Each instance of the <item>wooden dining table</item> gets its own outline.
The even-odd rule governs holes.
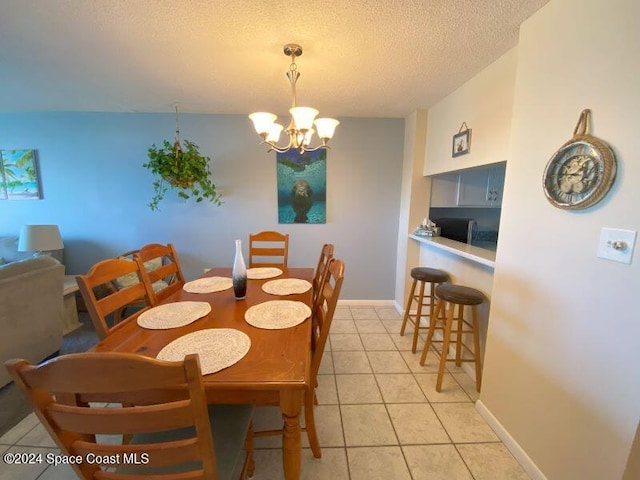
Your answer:
[[[211,311],[207,316],[183,327],[161,330],[143,329],[134,321],[122,326],[96,345],[92,350],[102,352],[131,352],[155,358],[162,348],[179,337],[202,329],[217,328],[231,328],[246,333],[252,342],[248,353],[237,363],[223,370],[203,376],[208,402],[221,404],[246,403],[258,405],[278,405],[283,416],[283,460],[284,472],[286,480],[299,479],[301,459],[301,430],[299,418],[302,408],[303,394],[310,386],[311,322],[309,318],[295,327],[275,330],[262,329],[250,326],[243,317],[249,307],[271,300],[285,299],[301,301],[311,307],[312,297],[311,289],[304,293],[284,296],[275,296],[262,291],[262,285],[271,279],[260,280],[248,279],[245,299],[236,301],[233,289],[212,293],[191,293],[181,290],[164,300],[162,304],[181,301],[204,301],[210,303]],[[283,268],[283,274],[275,278],[296,278],[312,281],[314,270],[310,268]],[[231,268],[212,268],[203,277],[219,276],[231,277]]]

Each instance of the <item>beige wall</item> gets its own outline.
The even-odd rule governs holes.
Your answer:
[[[631,266],[595,257],[600,230],[603,226],[637,230],[640,225],[640,176],[638,120],[640,109],[640,30],[636,24],[640,16],[640,3],[636,0],[553,0],[521,26],[507,181],[505,187],[485,362],[482,402],[549,480],[597,480],[622,478],[640,416],[640,356],[638,352],[640,324],[635,303],[640,291],[640,255],[636,246]],[[593,208],[575,212],[559,210],[546,201],[540,183],[547,160],[571,136],[582,108],[592,108],[594,134],[610,143],[618,158],[618,177],[607,197]]]
[[[415,241],[408,239],[408,232],[413,232],[417,226],[428,213],[428,205],[430,193],[430,179],[425,178],[422,174],[424,159],[425,142],[427,122],[427,111],[418,109],[405,119],[405,134],[399,223],[396,272],[395,297],[396,308],[401,312],[406,302],[410,285],[410,279],[409,275],[411,268],[418,266],[419,256],[419,248]]]
[[[429,175],[507,160],[517,58],[517,47],[516,46],[462,86],[429,109],[426,145],[426,160],[424,166],[424,175]],[[459,130],[464,121],[471,130],[471,146],[469,154],[452,158],[452,138]]]
[[[636,480],[640,478],[640,422],[639,424],[636,433],[635,437],[628,460],[624,475],[623,480]]]

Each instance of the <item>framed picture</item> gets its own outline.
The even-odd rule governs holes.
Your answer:
[[[278,224],[326,224],[326,158],[327,152],[324,148],[313,152],[300,153],[294,149],[284,153],[277,153],[277,187],[278,209]]]
[[[471,129],[467,129],[462,131],[461,131],[453,136],[452,156],[455,157],[469,153],[470,149],[471,133]]]
[[[40,182],[37,165],[36,150],[24,149],[26,150],[0,150],[0,199],[19,200],[36,200],[41,199],[41,193]]]

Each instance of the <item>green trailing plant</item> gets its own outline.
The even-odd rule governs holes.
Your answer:
[[[182,148],[178,137],[173,144],[164,139],[163,148],[157,148],[155,144],[148,150],[149,161],[142,165],[151,171],[156,177],[153,184],[155,194],[152,200],[148,205],[152,210],[159,210],[158,205],[169,189],[176,189],[179,197],[186,199],[194,198],[196,202],[201,202],[205,199],[217,205],[221,205],[220,195],[217,191],[215,184],[210,180],[211,173],[209,165],[210,158],[201,154],[197,145],[185,139]]]

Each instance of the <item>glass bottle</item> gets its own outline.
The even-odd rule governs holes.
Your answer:
[[[236,249],[232,273],[233,288],[236,300],[240,300],[246,298],[247,274],[246,267],[242,253],[241,240],[235,240]]]

